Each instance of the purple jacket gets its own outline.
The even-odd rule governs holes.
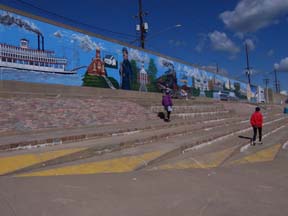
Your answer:
[[[172,105],[172,100],[170,95],[166,95],[162,97],[162,105],[165,106],[172,106],[173,104]]]

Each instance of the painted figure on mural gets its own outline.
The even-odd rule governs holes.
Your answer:
[[[148,83],[149,82],[148,75],[144,67],[144,62],[142,62],[142,65],[140,70],[139,73],[138,81],[140,85],[139,90],[140,91],[148,92],[147,91],[147,86],[146,86]]]
[[[119,73],[120,71],[121,84],[121,88],[127,90],[131,90],[131,83],[130,83],[132,79],[132,69],[131,64],[128,58],[128,52],[127,48],[124,47],[122,50],[123,58],[123,62],[121,64],[120,69]]]

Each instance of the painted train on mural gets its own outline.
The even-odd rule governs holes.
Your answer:
[[[6,80],[16,80],[20,81],[69,85],[78,86],[86,86],[130,90],[153,92],[159,92],[164,88],[170,88],[175,95],[184,92],[193,96],[198,96],[215,97],[220,94],[227,93],[227,95],[239,99],[250,99],[256,96],[258,86],[249,86],[245,83],[212,72],[206,71],[189,64],[183,64],[171,58],[153,54],[140,50],[119,44],[66,29],[6,11],[0,10],[0,29],[1,33],[0,50],[0,65],[1,79]]]

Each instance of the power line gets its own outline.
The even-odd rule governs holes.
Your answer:
[[[65,20],[70,22],[82,25],[90,28],[100,30],[98,31],[108,32],[114,34],[121,35],[127,37],[131,37],[135,38],[135,35],[132,35],[124,33],[118,32],[103,28],[94,26],[89,24],[78,21],[64,16],[50,11],[37,6],[30,3],[26,2],[22,0],[15,0],[13,1],[19,2],[23,4],[38,10],[51,15]]]
[[[180,24],[175,24],[177,25],[170,26],[155,33],[151,35],[151,34],[147,37],[145,37],[145,41],[150,40],[152,38],[153,38],[158,35],[169,30],[176,28],[182,27],[182,25]],[[130,42],[130,44],[133,44],[138,41],[141,41],[141,37],[140,39],[138,38],[136,38],[136,39]]]

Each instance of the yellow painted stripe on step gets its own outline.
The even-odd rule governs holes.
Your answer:
[[[257,152],[253,154],[249,155],[237,160],[231,162],[230,164],[239,164],[252,163],[259,162],[270,161],[274,160],[275,157],[281,147],[280,143],[269,148],[267,148],[263,150]]]
[[[191,157],[182,161],[174,163],[175,164],[168,164],[160,166],[158,169],[191,169],[195,168],[199,169],[200,168],[205,169],[209,168],[218,167],[237,147],[236,145],[235,147],[229,148],[221,151],[210,153],[205,155],[201,155],[193,157]]]
[[[67,175],[76,175],[85,174],[108,173],[120,173],[133,171],[136,168],[142,164],[146,164],[147,161],[154,159],[162,154],[161,152],[157,151],[156,152],[152,152],[136,156],[132,156],[112,159],[111,160],[99,161],[95,162],[69,166],[58,168],[47,170],[37,172],[17,175],[21,177],[28,176],[44,176]]]
[[[53,159],[66,155],[80,151],[86,149],[84,148],[75,148],[71,149],[68,149],[55,151],[51,151],[43,153],[35,154],[29,154],[13,156],[6,157],[0,158],[0,175],[1,175],[21,169],[35,164],[44,162]]]

